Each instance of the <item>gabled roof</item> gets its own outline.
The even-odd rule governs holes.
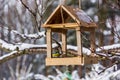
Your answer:
[[[55,24],[56,27],[57,25],[57,24],[60,25],[61,24],[65,25],[68,24],[66,25],[71,24],[74,25],[71,27],[75,26],[74,27],[78,26],[76,27],[80,26],[89,27],[97,27],[97,26],[89,16],[82,10],[78,8],[74,8],[69,6],[61,5],[59,5],[53,12],[46,21],[43,26],[44,27],[50,27],[50,26]],[[62,27],[60,26],[58,26],[58,27]]]

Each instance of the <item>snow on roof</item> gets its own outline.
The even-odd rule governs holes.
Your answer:
[[[94,23],[94,21],[82,10],[78,8],[74,8],[70,6],[61,5],[63,6],[58,6],[49,17],[44,24],[44,25],[51,24],[61,24],[63,19],[62,19],[60,15],[62,14],[64,18],[64,20],[67,22],[65,23],[69,22],[70,19],[67,18],[71,18],[72,19],[79,24],[81,24],[81,26],[88,27],[97,27],[96,23]],[[62,12],[61,14],[61,10],[62,8]]]
[[[85,22],[90,23],[94,21],[82,10],[78,9],[79,10],[75,10],[76,12],[77,17],[78,15],[79,20],[81,20]]]
[[[77,19],[80,23],[82,21],[86,23],[93,23],[94,21],[82,10],[78,8],[73,8],[69,6],[63,6]]]

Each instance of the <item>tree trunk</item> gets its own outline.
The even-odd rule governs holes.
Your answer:
[[[114,35],[115,33],[114,29],[116,25],[115,24],[115,18],[114,13],[111,18],[111,32],[110,41],[110,45],[113,44],[114,44]]]
[[[103,29],[101,29],[99,35],[99,46],[103,46],[104,44],[104,40]]]

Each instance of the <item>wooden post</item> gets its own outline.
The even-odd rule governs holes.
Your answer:
[[[76,30],[77,43],[78,50],[76,51],[78,51],[78,55],[81,55],[81,64],[83,62],[82,57],[83,56],[82,53],[82,45],[81,32],[80,27],[77,27]],[[82,65],[78,66],[79,68],[79,76],[82,77]]]
[[[90,43],[92,54],[92,56],[95,52],[95,28],[91,30],[90,33]]]
[[[77,29],[76,27],[76,31],[77,43],[78,51],[78,55],[81,55],[82,57],[82,43],[81,34],[80,27],[78,27]]]
[[[63,29],[62,34],[62,50],[63,54],[67,54],[67,33],[66,35],[67,31],[68,30]]]
[[[47,28],[47,34],[46,32],[47,40],[47,58],[51,58],[52,52],[52,33],[51,28]]]

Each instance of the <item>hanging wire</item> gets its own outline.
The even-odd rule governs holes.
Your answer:
[[[98,0],[97,6],[99,10],[100,7],[100,1]]]
[[[79,0],[79,9],[81,9],[81,0]]]
[[[67,0],[59,0],[59,3],[60,5],[64,5],[66,1]]]

